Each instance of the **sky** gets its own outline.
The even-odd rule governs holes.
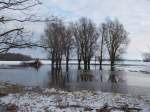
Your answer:
[[[124,58],[127,59],[142,59],[142,53],[147,52],[149,51],[148,47],[150,46],[150,0],[42,0],[43,4],[38,8],[37,9],[41,15],[52,15],[64,18],[66,22],[69,21],[74,21],[81,17],[85,16],[91,19],[98,25],[99,25],[103,22],[108,18],[114,19],[116,18],[124,25],[125,29],[129,32],[129,36],[130,42],[127,49],[126,54],[124,54]],[[34,57],[46,58],[46,55],[43,50],[39,50],[37,49],[29,50],[27,49],[23,51],[24,54],[28,54]],[[41,36],[43,33],[44,28],[44,24],[39,23],[41,24],[35,24],[28,26],[27,27],[32,30],[35,34],[36,35]]]

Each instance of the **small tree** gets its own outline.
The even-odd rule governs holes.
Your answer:
[[[123,24],[122,24],[117,20],[111,21],[113,20],[107,20],[109,21],[105,21],[107,22],[103,24],[105,25],[107,29],[107,34],[105,35],[107,35],[104,39],[109,55],[111,64],[111,65],[112,70],[116,59],[116,58],[120,56],[124,51],[129,41],[128,37],[128,33],[127,32],[124,28]]]
[[[141,54],[143,55],[143,61],[146,62],[150,62],[150,53],[145,53]]]

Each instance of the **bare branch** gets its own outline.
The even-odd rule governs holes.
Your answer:
[[[17,29],[13,29],[8,31],[1,34],[0,33],[0,37],[7,35],[10,33],[15,32],[21,31],[25,28],[15,28]]]

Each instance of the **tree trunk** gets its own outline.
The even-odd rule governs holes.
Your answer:
[[[68,71],[69,65],[68,67],[69,60],[66,60],[66,71]]]
[[[78,55],[78,70],[82,69],[81,68],[81,57],[79,53]]]
[[[68,71],[69,59],[69,50],[67,50],[66,59],[66,71]]]
[[[111,71],[114,71],[114,61],[112,61],[111,64]]]
[[[114,70],[115,58],[114,54],[112,54],[111,58],[110,62],[111,60],[111,70],[113,71]]]
[[[87,60],[85,58],[84,63],[84,70],[87,70]]]
[[[56,66],[55,64],[57,70],[59,68],[58,65],[58,59],[56,59]]]
[[[88,60],[88,70],[90,70],[90,60]]]
[[[100,58],[100,70],[102,70],[102,64],[103,58],[102,60],[103,56],[103,44],[104,44],[103,40],[104,42],[103,37],[102,35],[101,45]]]
[[[100,56],[100,68],[98,69],[102,70],[102,58]]]
[[[58,54],[56,54],[56,60],[55,61],[56,65],[56,69],[58,69],[59,68],[58,64],[59,66],[59,61]]]
[[[78,59],[78,68],[80,71],[81,67],[81,59]]]
[[[61,64],[62,58],[63,57],[59,56],[59,69],[61,69]]]
[[[54,52],[52,52],[52,53],[51,66],[53,70],[54,67]]]

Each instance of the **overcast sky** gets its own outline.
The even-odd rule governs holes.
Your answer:
[[[141,59],[141,55],[143,51],[144,52],[148,51],[148,44],[150,47],[150,1],[148,0],[42,0],[43,4],[40,8],[38,8],[39,12],[44,15],[45,14],[51,14],[57,16],[62,17],[66,19],[66,21],[72,21],[76,20],[80,17],[84,16],[88,17],[94,21],[97,25],[104,21],[105,21],[106,18],[118,18],[118,19],[125,27],[125,28],[129,33],[130,43],[128,47],[127,52],[124,57],[124,58],[131,59]],[[39,24],[35,25],[35,24],[29,27],[40,36],[42,34],[44,27],[44,25]],[[34,50],[36,57],[42,57],[42,58],[46,56],[43,52],[36,51]],[[27,50],[25,51],[30,54],[32,54]]]

